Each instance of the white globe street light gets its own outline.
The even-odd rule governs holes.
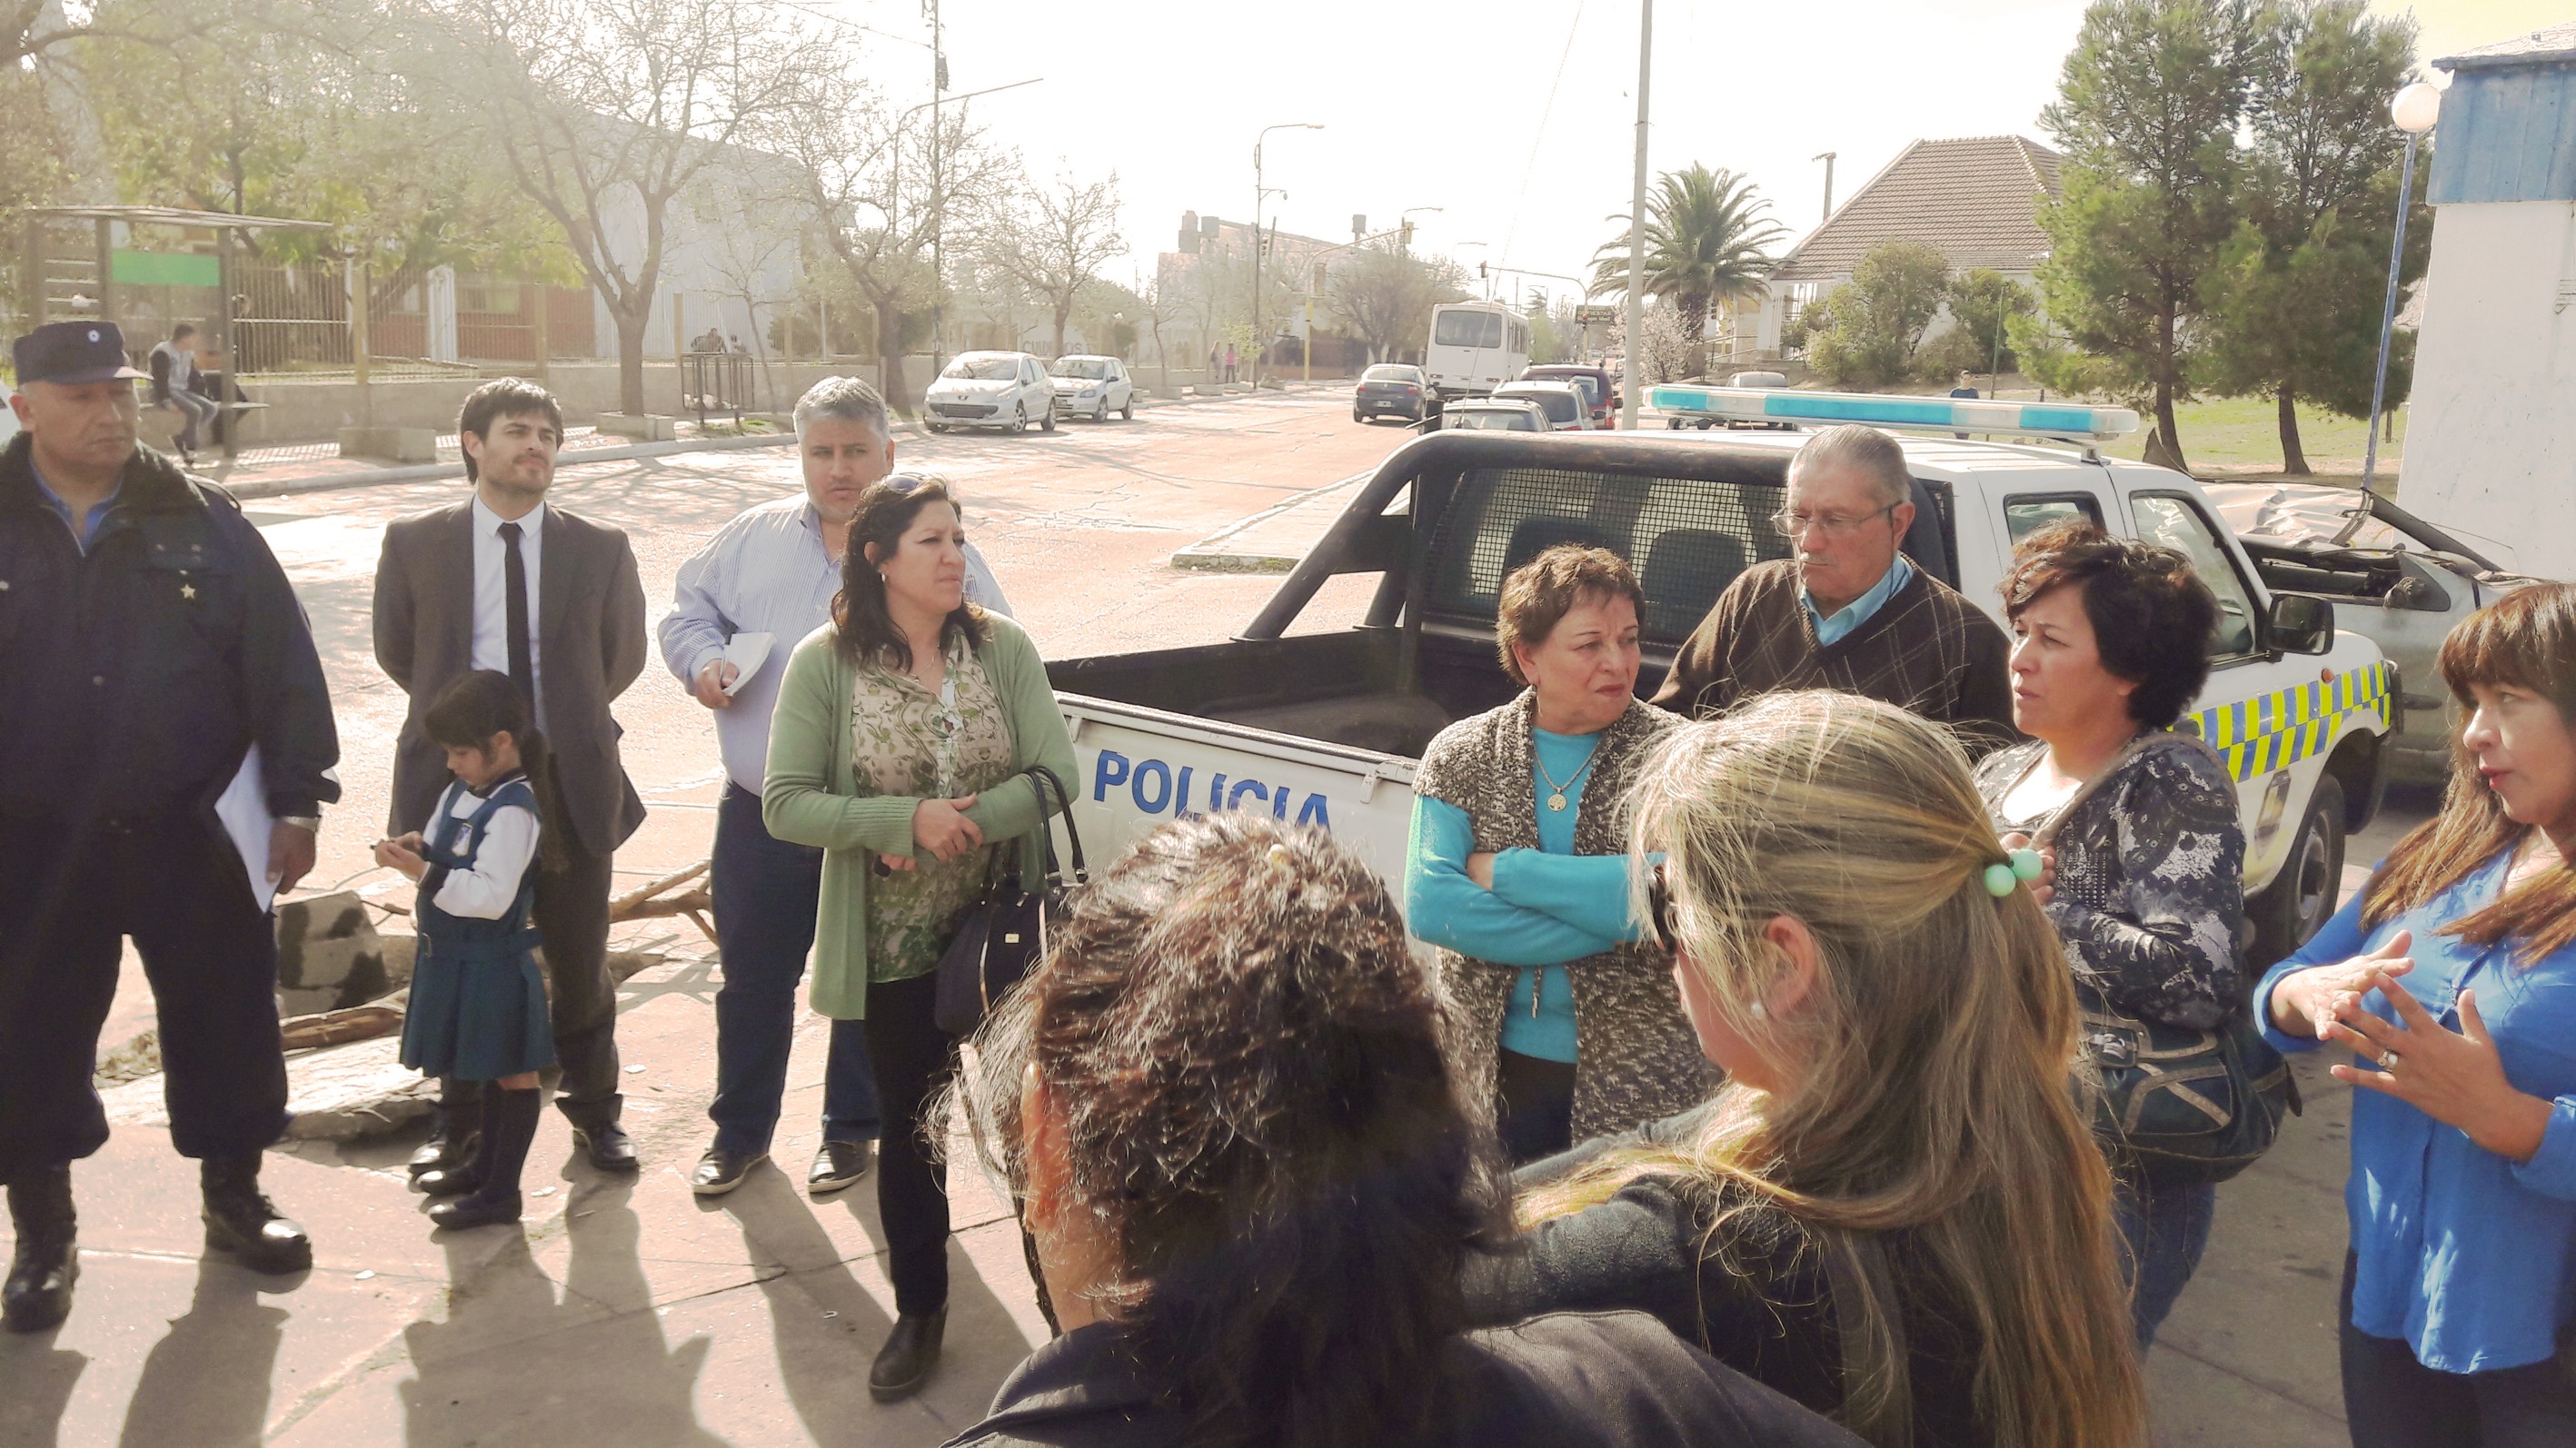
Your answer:
[[[2397,128],[2411,136],[2419,136],[2432,129],[2438,118],[2442,92],[2440,88],[2424,81],[2408,85],[2396,94],[2391,105],[2392,119]]]

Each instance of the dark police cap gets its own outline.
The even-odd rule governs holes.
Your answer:
[[[142,378],[148,375],[128,366],[121,329],[114,323],[98,321],[68,321],[45,324],[14,340],[13,351],[18,386],[38,381],[73,385]]]

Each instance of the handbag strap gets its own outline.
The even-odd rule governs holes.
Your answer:
[[[2107,783],[2132,758],[2144,748],[2150,736],[2142,732],[2125,743],[2089,776],[2075,792],[2049,812],[2031,836],[2032,848],[2044,848],[2051,845],[2059,832],[2077,809]],[[2044,747],[2039,756],[2034,758],[2031,768],[2035,768],[2046,752]]]
[[[1088,884],[1087,862],[1072,811],[1069,790],[1047,765],[1032,764],[1022,772],[1030,779],[1037,794],[1040,816],[1038,828],[1045,840],[1048,888],[1051,892],[1062,888],[1064,881],[1055,847],[1049,814],[1048,788],[1053,788],[1069,843],[1075,885]]]

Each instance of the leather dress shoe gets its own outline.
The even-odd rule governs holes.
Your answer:
[[[437,1228],[460,1230],[489,1225],[516,1223],[522,1218],[522,1198],[516,1192],[497,1197],[469,1196],[442,1201],[430,1207],[427,1215]]]
[[[451,1136],[444,1126],[413,1153],[406,1163],[406,1169],[415,1180],[432,1171],[451,1170],[468,1165],[474,1160],[479,1142],[475,1133],[461,1133]]]
[[[611,1173],[634,1173],[640,1165],[632,1140],[616,1121],[607,1121],[588,1126],[575,1124],[573,1134],[576,1144],[582,1147],[595,1168]]]
[[[872,1398],[883,1403],[909,1397],[921,1387],[937,1364],[941,1351],[946,1312],[942,1309],[927,1315],[899,1315],[885,1344],[873,1362],[869,1378],[869,1388]]]
[[[237,1255],[252,1270],[275,1275],[305,1271],[312,1266],[311,1240],[303,1227],[280,1214],[258,1187],[259,1155],[245,1157],[206,1160],[201,1166],[207,1248]]]
[[[0,1298],[0,1322],[11,1332],[27,1333],[48,1330],[67,1318],[79,1269],[68,1165],[35,1170],[6,1191],[17,1238],[11,1264]]]
[[[430,1197],[450,1197],[471,1194],[480,1187],[480,1174],[471,1162],[454,1166],[434,1168],[423,1172],[413,1178],[412,1184],[415,1189]]]
[[[767,1154],[738,1152],[719,1146],[711,1146],[701,1157],[690,1175],[690,1189],[698,1196],[717,1196],[729,1193],[743,1184],[751,1170],[767,1159]]]
[[[862,1141],[825,1141],[819,1149],[809,1170],[807,1185],[810,1194],[821,1195],[847,1188],[863,1178],[868,1169],[873,1144]]]

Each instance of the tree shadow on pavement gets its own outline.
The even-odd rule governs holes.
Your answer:
[[[216,1448],[259,1444],[265,1440],[272,1379],[289,1312],[261,1301],[262,1289],[278,1290],[280,1279],[263,1279],[230,1262],[202,1260],[189,1311],[170,1322],[169,1330],[148,1354],[129,1404],[120,1438],[121,1448],[158,1448],[181,1443]]]

